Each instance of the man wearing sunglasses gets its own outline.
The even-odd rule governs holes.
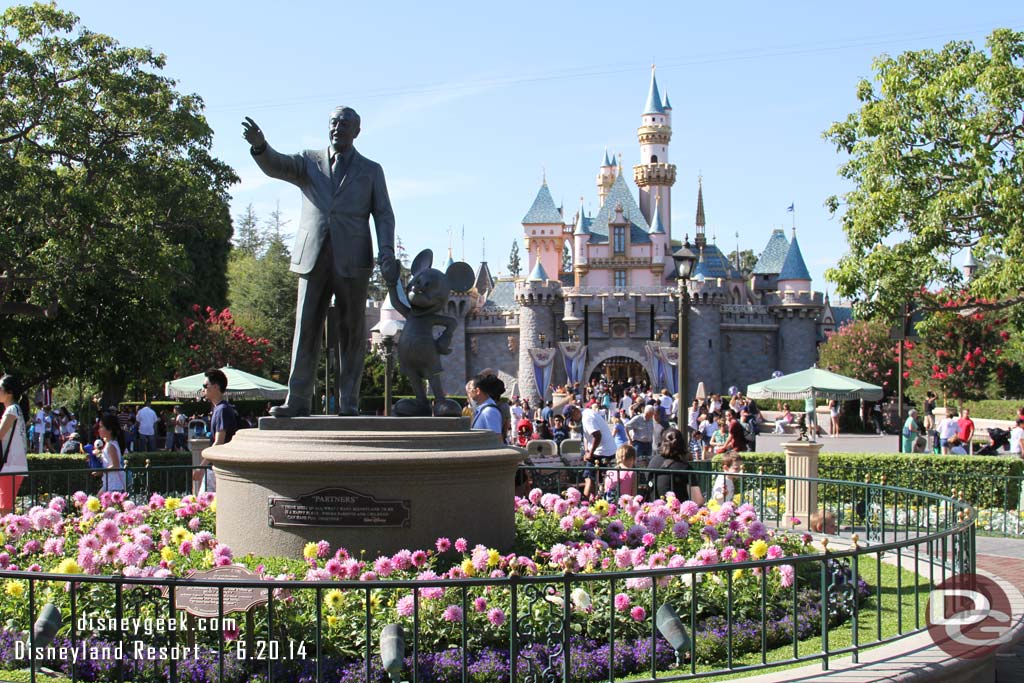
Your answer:
[[[206,379],[203,385],[203,394],[213,407],[210,424],[211,446],[221,445],[230,442],[238,428],[238,417],[233,407],[226,401],[225,396],[228,381],[226,375],[220,369],[211,369],[205,372]],[[194,469],[193,474],[193,480],[199,482],[205,480],[202,490],[212,492],[216,490],[215,482],[212,470]],[[203,467],[207,467],[209,462],[204,456],[199,464]]]

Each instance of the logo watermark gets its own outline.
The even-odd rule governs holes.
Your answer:
[[[927,614],[928,631],[937,646],[952,657],[967,659],[976,659],[989,655],[1012,638],[1013,617],[1010,597],[1002,587],[990,578],[972,573],[956,574],[936,585],[929,595]]]

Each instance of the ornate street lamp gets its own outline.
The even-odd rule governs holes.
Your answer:
[[[678,293],[678,345],[677,386],[679,397],[677,403],[677,428],[682,432],[686,427],[688,371],[688,336],[689,296],[687,285],[697,260],[697,256],[691,249],[687,234],[683,246],[672,255],[676,265]]]

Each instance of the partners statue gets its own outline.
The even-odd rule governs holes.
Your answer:
[[[291,271],[300,275],[287,400],[270,411],[275,418],[310,415],[313,387],[327,312],[333,294],[340,324],[339,415],[358,415],[360,383],[366,350],[365,307],[373,263],[369,217],[373,215],[379,264],[384,282],[394,283],[400,273],[394,250],[394,218],[381,165],[360,155],[352,145],[360,130],[360,117],[353,108],[340,106],[332,111],[329,121],[330,147],[285,156],[269,146],[260,127],[246,116],[243,135],[259,168],[268,176],[295,184],[303,193],[302,213],[291,257]]]
[[[461,406],[456,402],[446,398],[441,381],[442,366],[441,356],[451,353],[452,336],[457,326],[457,319],[443,314],[452,291],[466,291],[474,285],[473,269],[465,261],[450,264],[444,273],[432,267],[433,255],[430,249],[418,253],[412,264],[407,300],[397,280],[389,286],[389,295],[395,308],[406,320],[399,338],[398,349],[400,368],[409,379],[415,394],[415,399],[402,399],[396,403],[394,411],[395,416],[430,416],[457,417],[461,415]],[[427,397],[424,382],[429,382],[434,398],[433,410]],[[435,339],[434,327],[443,327],[444,331]]]

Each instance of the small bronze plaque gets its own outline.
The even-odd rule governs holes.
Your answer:
[[[197,617],[207,618],[238,612],[246,612],[254,607],[268,602],[268,589],[234,587],[192,586],[179,584],[175,588],[175,608]],[[192,570],[186,575],[185,579],[214,580],[261,581],[259,576],[246,568],[232,565],[201,571]],[[165,585],[160,591],[165,598],[170,591]],[[220,590],[223,590],[223,613],[220,609]]]
[[[340,487],[323,489],[301,496],[297,499],[278,497],[269,497],[269,516],[268,523],[271,527],[286,526],[360,527],[408,527],[410,523],[410,500],[379,500],[370,495]]]

